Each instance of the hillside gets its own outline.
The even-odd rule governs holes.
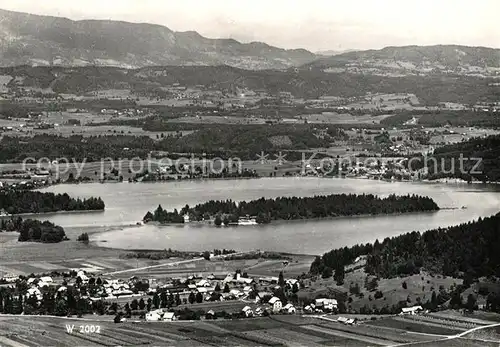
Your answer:
[[[484,138],[473,138],[467,141],[440,147],[435,150],[432,156],[423,157],[419,155],[411,159],[408,163],[412,170],[418,170],[426,167],[428,170],[428,179],[438,179],[447,177],[458,178],[468,181],[476,180],[486,182],[500,182],[500,136],[494,135]],[[461,155],[463,158],[463,164],[461,164]],[[425,160],[427,160],[427,164],[425,166]]]
[[[479,75],[493,75],[498,74],[500,66],[500,49],[481,47],[473,47],[453,45],[437,45],[435,46],[419,46],[387,47],[380,50],[372,50],[348,52],[327,57],[322,57],[311,63],[306,64],[304,68],[320,69],[329,72],[347,71],[354,72],[368,72],[374,74],[427,74],[439,72]]]
[[[0,76],[7,80],[6,88],[12,93],[17,89],[46,89],[58,93],[82,94],[87,92],[110,89],[129,90],[134,93],[162,91],[162,87],[177,83],[187,87],[201,85],[208,89],[226,92],[233,92],[238,88],[245,88],[253,90],[264,90],[273,95],[282,91],[291,93],[296,97],[317,98],[324,95],[333,95],[345,97],[362,96],[368,93],[408,93],[415,94],[423,105],[435,105],[443,101],[473,104],[479,101],[497,101],[499,87],[490,86],[496,79],[471,76],[437,75],[433,76],[418,76],[414,75],[398,77],[345,73],[327,73],[317,70],[267,70],[253,71],[227,66],[185,66],[147,67],[139,69],[127,69],[112,67],[39,67],[17,66],[0,68]]]
[[[258,42],[244,44],[231,39],[211,39],[203,37],[196,32],[175,32],[164,26],[150,24],[103,20],[90,20],[74,21],[64,18],[34,15],[3,10],[0,9],[0,60],[2,66],[25,65],[98,66],[116,66],[128,68],[162,65],[226,65],[249,69],[280,69],[305,64],[315,59],[315,54],[302,49],[286,50],[274,47]]]
[[[500,257],[498,251],[500,243],[500,213],[493,216],[455,226],[430,230],[423,233],[414,232],[391,238],[387,238],[381,242],[377,241],[373,244],[359,245],[333,250],[316,259],[311,266],[311,274],[322,274],[327,268],[332,269],[352,263],[357,257],[366,255],[367,259],[365,269],[367,273],[386,278],[416,274],[422,269],[447,276],[476,278],[484,276],[500,276]]]

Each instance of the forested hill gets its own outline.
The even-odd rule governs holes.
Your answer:
[[[5,190],[0,192],[0,210],[5,210],[8,214],[31,213],[38,213],[64,211],[91,210],[104,210],[105,205],[101,198],[76,199],[72,198],[67,194],[56,194],[52,193],[22,190]]]
[[[167,151],[171,153],[206,153],[227,158],[236,156],[242,159],[256,160],[255,155],[264,151],[268,153],[283,150],[295,150],[328,147],[333,140],[343,137],[344,132],[336,126],[328,126],[328,137],[320,138],[314,126],[308,124],[248,125],[228,125],[204,126],[189,124],[187,129],[196,131],[181,137],[169,135],[156,141],[148,136],[118,135],[81,137],[81,135],[73,135],[69,137],[42,134],[24,138],[4,136],[0,141],[0,162],[21,162],[26,158],[30,157],[38,159],[46,157],[54,160],[61,157],[73,158],[78,161],[98,161],[102,158],[107,157],[115,158],[136,157],[146,158],[151,151]]]
[[[438,165],[435,167],[433,158],[428,158],[428,167],[432,178],[451,177],[463,178],[468,181],[474,179],[482,181],[487,181],[496,182],[500,181],[500,135],[495,135],[484,138],[473,138],[468,141],[451,145],[444,146],[436,149],[433,156],[437,161]],[[412,169],[418,169],[423,167],[424,162],[423,158],[419,161],[412,160]],[[460,158],[461,154],[463,158],[472,158],[469,160],[463,160],[463,171],[460,167]],[[477,167],[474,166],[478,163]]]
[[[321,218],[370,214],[381,214],[402,213],[424,211],[434,211],[439,209],[438,205],[430,198],[413,195],[400,196],[392,195],[382,198],[369,194],[358,195],[352,194],[333,194],[325,196],[303,197],[281,197],[274,199],[267,199],[263,198],[247,202],[243,201],[238,203],[231,200],[221,201],[210,201],[193,207],[185,206],[179,214],[176,210],[172,212],[167,212],[160,207],[153,213],[149,213],[144,217],[144,221],[175,222],[184,220],[178,217],[186,214],[190,216],[190,220],[201,220],[215,218],[220,222],[221,220],[226,224],[226,222],[238,221],[238,218],[246,216],[256,216],[256,223],[268,223],[273,220],[291,220]]]
[[[421,268],[448,276],[468,278],[476,278],[489,275],[500,276],[500,213],[490,217],[452,227],[430,230],[423,233],[414,232],[391,238],[387,238],[381,243],[377,241],[373,244],[359,245],[333,250],[316,259],[311,266],[310,273],[315,274],[320,274],[353,262],[358,256],[367,255],[366,272],[384,278],[409,275],[419,273]]]

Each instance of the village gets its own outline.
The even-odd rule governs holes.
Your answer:
[[[5,313],[23,312],[33,314],[49,309],[50,301],[55,305],[54,314],[58,315],[82,317],[88,314],[110,315],[111,320],[113,314],[115,323],[124,322],[129,319],[159,322],[169,322],[186,319],[186,311],[191,311],[189,318],[206,319],[238,319],[279,315],[336,315],[336,319],[340,324],[353,325],[359,320],[355,317],[338,316],[339,310],[344,311],[334,297],[319,297],[307,300],[297,298],[297,292],[306,286],[306,281],[289,277],[285,279],[281,271],[278,277],[252,277],[238,270],[234,273],[203,276],[199,275],[190,275],[186,277],[158,278],[145,279],[134,276],[127,279],[90,273],[83,270],[74,269],[67,273],[48,274],[1,278],[1,286],[15,294],[8,296],[4,290],[2,300]],[[412,315],[430,312],[419,306],[401,308],[400,315]]]

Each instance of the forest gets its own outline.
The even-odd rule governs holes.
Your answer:
[[[111,158],[115,159],[139,157],[145,159],[152,151],[160,151],[174,153],[206,153],[225,158],[237,156],[243,160],[248,159],[255,160],[258,153],[265,151],[269,153],[284,150],[295,150],[316,148],[328,146],[334,138],[317,138],[315,128],[307,124],[291,125],[239,125],[217,124],[213,126],[207,127],[196,124],[191,126],[198,131],[182,136],[178,134],[161,135],[156,140],[146,136],[133,136],[129,134],[117,134],[102,136],[94,136],[84,137],[80,135],[74,135],[67,137],[53,135],[41,134],[25,138],[5,136],[0,140],[0,162],[4,163],[15,162],[21,162],[28,157],[38,159],[46,157],[53,160],[63,157],[71,158],[78,162],[89,162],[98,161],[102,158]],[[328,134],[333,135],[343,132],[336,127],[328,126]]]
[[[24,190],[19,190],[9,189],[0,191],[0,210],[4,210],[9,214],[32,213],[39,213],[63,211],[99,210],[104,210],[105,206],[103,201],[99,196],[98,198],[92,197],[86,199],[72,198],[66,193],[62,194]]]
[[[30,219],[23,220],[23,219],[19,217],[8,220],[1,219],[0,231],[15,231],[19,232],[18,242],[24,242],[28,241],[32,242],[53,243],[57,243],[68,239],[63,228],[48,221],[42,221]]]
[[[475,180],[495,182],[500,181],[500,135],[494,135],[484,138],[474,138],[464,142],[454,144],[436,148],[432,157],[427,157],[427,165],[429,172],[429,179],[447,177],[461,178],[467,181]],[[412,165],[411,169],[416,170],[425,166],[424,157],[420,156],[420,160],[411,160]],[[460,156],[463,156],[463,171],[460,165]],[[476,168],[476,161],[478,164]]]
[[[479,101],[497,101],[497,89],[490,86],[491,79],[468,76],[458,76],[446,74],[436,74],[421,76],[388,77],[365,74],[335,73],[323,73],[323,66],[317,65],[311,69],[308,65],[298,71],[294,69],[284,70],[268,70],[252,71],[226,66],[181,66],[148,67],[135,70],[129,70],[118,68],[107,68],[83,67],[79,68],[31,67],[26,66],[2,68],[2,74],[23,77],[20,87],[47,88],[51,87],[57,93],[78,94],[97,90],[114,89],[130,89],[133,93],[158,89],[159,85],[163,86],[179,83],[185,87],[203,85],[224,92],[231,92],[241,87],[253,90],[262,89],[271,94],[282,92],[290,92],[297,98],[318,98],[323,95],[335,95],[343,97],[363,96],[369,92],[376,93],[415,93],[423,105],[436,105],[443,100],[468,104],[473,104]]]
[[[274,199],[268,199],[262,198],[257,200],[237,202],[231,200],[221,201],[212,200],[205,203],[196,205],[192,209],[187,205],[179,211],[168,212],[160,206],[152,213],[148,212],[144,218],[144,222],[153,221],[164,223],[184,223],[183,216],[187,214],[191,220],[201,221],[215,218],[214,224],[219,225],[237,221],[240,217],[255,216],[258,224],[268,223],[274,220],[288,220],[307,219],[370,214],[385,214],[430,211],[440,210],[438,206],[431,198],[414,195],[399,196],[393,195],[383,198],[368,194],[359,195],[353,194],[334,194],[325,196],[303,197],[281,197]]]
[[[453,126],[465,126],[470,127],[472,126],[490,128],[500,128],[500,117],[497,113],[486,111],[475,111],[471,110],[457,111],[446,110],[428,111],[422,111],[401,111],[396,114],[381,120],[380,124],[393,127],[396,126],[402,126],[406,121],[410,120],[414,117],[418,118],[418,126],[431,127],[440,127],[448,125]],[[417,125],[413,125],[415,128]]]
[[[440,228],[421,232],[413,232],[395,237],[384,239],[382,243],[377,240],[372,244],[358,245],[333,250],[314,260],[309,271],[315,275],[329,272],[352,263],[358,256],[367,256],[365,271],[370,274],[385,278],[418,274],[421,269],[447,276],[468,279],[473,279],[485,276],[500,276],[500,254],[498,250],[500,246],[500,213],[493,216],[446,228]]]

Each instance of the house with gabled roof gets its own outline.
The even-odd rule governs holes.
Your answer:
[[[283,306],[281,300],[277,297],[272,297],[268,302],[271,306],[272,304],[273,312],[280,312]]]

